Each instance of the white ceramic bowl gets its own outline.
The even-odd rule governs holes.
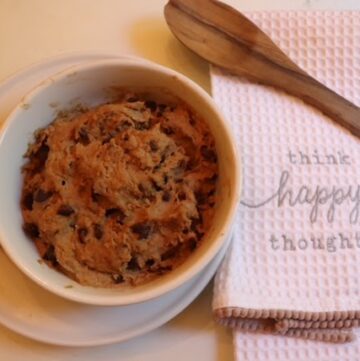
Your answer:
[[[58,295],[79,302],[101,305],[122,305],[145,301],[159,296],[180,286],[200,272],[215,256],[231,233],[231,228],[240,195],[240,169],[233,137],[222,116],[216,108],[211,97],[195,83],[173,70],[148,62],[121,59],[98,61],[75,66],[53,76],[39,85],[23,98],[7,119],[2,129],[0,141],[0,240],[5,252],[24,273],[41,286]],[[110,99],[109,88],[118,87],[160,87],[166,89],[183,100],[195,109],[208,123],[215,138],[219,162],[218,202],[214,222],[202,244],[188,259],[182,266],[150,283],[127,290],[96,288],[83,286],[45,265],[38,262],[39,256],[34,245],[22,232],[22,217],[20,207],[20,197],[22,184],[21,167],[24,162],[23,156],[33,138],[34,131],[49,124],[55,117],[53,105],[57,103],[57,110],[70,108],[75,102],[90,105],[95,105]]]

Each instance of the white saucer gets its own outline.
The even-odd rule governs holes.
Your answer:
[[[54,295],[39,287],[18,270],[0,249],[0,323],[12,330],[33,339],[52,344],[68,346],[92,346],[124,341],[147,332],[160,326],[174,317],[193,301],[204,288],[213,276],[221,261],[230,242],[228,240],[213,261],[197,276],[181,287],[161,297],[140,304],[118,307],[104,307],[83,305],[66,300]],[[42,63],[36,64],[6,79],[0,86],[0,119],[4,119],[22,96],[43,79],[69,66],[85,61],[98,59],[119,57],[119,54],[83,53],[77,53],[49,59]]]
[[[0,323],[12,330],[23,335],[36,340],[52,344],[68,346],[92,346],[124,341],[147,332],[160,326],[174,317],[193,301],[208,283],[214,274],[226,250],[226,245],[207,268],[199,275],[181,287],[159,298],[139,304],[127,306],[111,307],[89,306],[69,301],[52,294],[36,285],[16,268],[2,251],[0,251]]]

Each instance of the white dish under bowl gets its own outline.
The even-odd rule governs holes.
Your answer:
[[[171,70],[152,63],[136,61],[129,59],[103,60],[74,66],[46,80],[24,97],[5,122],[0,138],[0,239],[5,252],[22,271],[41,286],[58,295],[79,302],[98,305],[126,305],[145,301],[162,295],[180,286],[200,272],[213,259],[229,236],[240,194],[240,171],[233,138],[222,116],[216,108],[210,96],[197,85],[182,75]],[[164,88],[182,99],[196,110],[208,123],[215,139],[219,162],[218,202],[214,222],[203,243],[184,264],[168,274],[150,283],[127,290],[96,288],[79,285],[64,275],[38,262],[39,256],[33,244],[24,235],[22,229],[22,217],[20,207],[20,198],[22,179],[20,170],[23,163],[23,155],[26,151],[28,143],[32,141],[34,131],[49,124],[55,117],[53,103],[57,103],[57,110],[70,108],[75,102],[91,106],[107,101],[112,96],[108,90],[114,87],[137,87]]]
[[[122,342],[146,333],[162,325],[174,317],[192,302],[208,283],[213,276],[221,261],[230,242],[229,238],[212,262],[202,271],[186,283],[162,296],[142,303],[125,306],[110,306],[106,307],[80,304],[55,295],[38,286],[17,269],[4,253],[0,249],[0,285],[3,296],[0,300],[0,323],[10,329],[22,335],[35,340],[55,345],[78,347],[93,346]],[[7,277],[11,273],[11,278]]]

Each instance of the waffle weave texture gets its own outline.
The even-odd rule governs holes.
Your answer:
[[[253,84],[214,66],[211,71],[213,97],[231,124],[243,162],[243,184],[242,203],[237,214],[233,244],[216,276],[214,291],[213,310],[221,322],[242,330],[234,331],[237,359],[266,360],[356,360],[360,351],[359,340],[345,346],[322,344],[296,338],[274,336],[265,332],[287,334],[291,336],[312,337],[291,332],[299,327],[311,332],[315,329],[322,329],[326,332],[332,329],[347,331],[353,326],[357,326],[360,313],[360,271],[360,141],[318,111],[299,100],[272,88]],[[358,106],[360,105],[360,13],[353,11],[341,12],[315,11],[311,12],[254,12],[246,14],[271,37],[290,58],[311,75]],[[264,332],[248,333],[245,329]]]

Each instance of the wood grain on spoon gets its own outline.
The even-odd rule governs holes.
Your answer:
[[[305,102],[315,107],[355,135],[360,137],[360,109],[352,103],[345,99],[310,76],[300,68],[283,53],[272,40],[253,23],[239,12],[227,5],[215,0],[170,0],[165,7],[165,18],[174,35],[185,45],[209,62],[227,69],[232,72],[257,82],[279,88],[301,99]]]

